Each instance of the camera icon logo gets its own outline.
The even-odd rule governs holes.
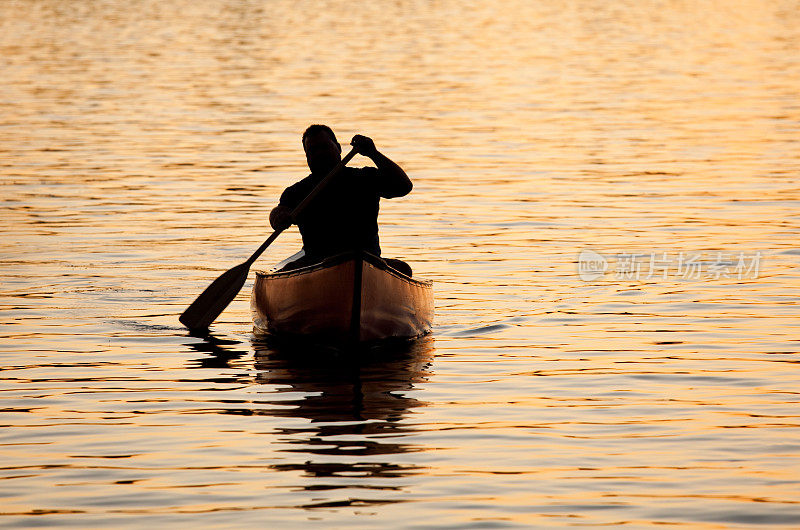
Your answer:
[[[590,249],[583,249],[579,255],[578,264],[578,275],[582,281],[593,281],[603,276],[608,269],[608,260],[602,255]]]

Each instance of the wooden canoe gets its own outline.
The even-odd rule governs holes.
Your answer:
[[[413,279],[391,268],[381,259],[369,253],[362,252],[337,255],[317,264],[285,272],[268,273],[257,271],[251,299],[254,324],[257,329],[281,336],[300,336],[317,341],[333,343],[360,343],[392,338],[413,338],[429,333],[433,317],[433,301],[432,282]]]

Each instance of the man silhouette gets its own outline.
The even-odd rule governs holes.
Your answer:
[[[380,198],[390,199],[407,195],[413,186],[409,178],[399,166],[377,150],[372,139],[356,134],[350,142],[356,152],[371,159],[377,167],[343,168],[309,204],[307,208],[294,220],[300,229],[305,256],[287,265],[284,269],[292,269],[318,262],[333,255],[359,249],[380,256],[381,252],[377,221]],[[291,213],[302,201],[341,160],[341,147],[333,131],[327,125],[311,125],[303,133],[302,142],[311,174],[284,190],[276,207],[270,213],[270,225],[277,230],[287,229],[292,223]],[[410,276],[411,268],[400,260],[384,259],[391,267]]]

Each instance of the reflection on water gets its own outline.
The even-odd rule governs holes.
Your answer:
[[[311,422],[296,428],[278,428],[275,434],[278,451],[303,455],[303,463],[288,463],[276,465],[275,470],[301,470],[305,476],[320,478],[351,478],[347,484],[316,481],[303,489],[322,490],[352,487],[352,477],[359,478],[357,488],[398,490],[402,488],[385,483],[375,483],[372,479],[390,479],[416,473],[420,466],[397,464],[392,455],[424,450],[409,442],[409,436],[415,432],[412,424],[403,420],[408,413],[427,404],[405,394],[427,379],[433,352],[433,339],[424,337],[408,347],[385,351],[372,351],[353,358],[345,352],[333,357],[327,352],[281,350],[269,347],[263,340],[254,342],[256,379],[260,383],[278,386],[273,398],[263,402],[274,406],[269,415],[307,419]],[[326,456],[321,460],[308,460],[309,455]]]
[[[800,520],[798,351],[800,112],[800,9],[796,0],[678,1],[404,1],[348,2],[137,0],[0,2],[0,346],[3,356],[0,390],[0,525],[92,528],[203,527],[450,528],[590,526],[797,527]],[[312,122],[329,123],[341,138],[368,133],[415,181],[412,195],[381,203],[381,244],[387,256],[408,260],[418,276],[436,282],[435,334],[408,352],[353,361],[318,351],[285,351],[252,336],[247,286],[215,324],[209,337],[191,337],[176,318],[215,276],[247,258],[268,235],[266,216],[285,187],[306,174],[299,134]],[[580,255],[603,256],[615,267],[636,253],[643,274],[578,275]],[[648,273],[650,256],[698,256],[699,277]],[[275,240],[256,267],[266,269],[301,247],[296,229]],[[712,275],[710,267],[761,253],[756,276]]]
[[[203,339],[202,341],[194,341],[185,345],[190,351],[194,351],[206,354],[202,357],[195,360],[198,366],[202,368],[230,368],[232,362],[249,354],[249,351],[242,349],[237,349],[236,346],[242,344],[240,341],[218,337],[210,333],[196,335]]]

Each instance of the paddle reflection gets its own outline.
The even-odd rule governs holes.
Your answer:
[[[433,339],[427,337],[398,349],[373,351],[351,356],[310,349],[289,349],[271,344],[263,339],[253,340],[256,356],[257,382],[279,386],[278,393],[298,393],[298,399],[266,401],[275,405],[269,415],[307,419],[311,422],[299,428],[280,428],[276,437],[287,446],[279,451],[323,455],[319,462],[304,459],[303,463],[274,465],[278,470],[303,470],[308,476],[325,477],[396,477],[414,473],[419,467],[414,465],[375,460],[375,455],[393,455],[421,451],[421,447],[402,440],[417,429],[403,418],[413,409],[425,406],[425,402],[405,394],[427,379],[433,354]],[[312,485],[305,489],[345,487]]]
[[[239,348],[244,344],[240,341],[222,338],[216,336],[210,333],[196,334],[190,335],[195,337],[202,338],[202,342],[193,341],[186,344],[186,348],[206,355],[193,361],[200,368],[227,368],[231,367],[231,362],[241,358],[249,353]]]

